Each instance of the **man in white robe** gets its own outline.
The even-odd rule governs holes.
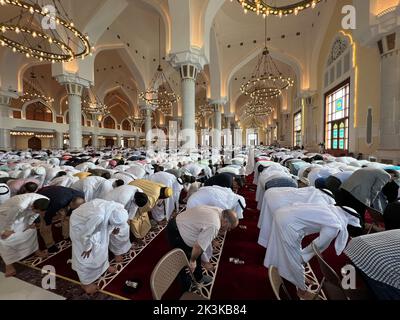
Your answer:
[[[359,226],[360,221],[358,215],[354,210],[330,205],[295,203],[291,206],[287,206],[278,210],[274,216],[268,248],[263,265],[268,268],[274,266],[278,269],[280,276],[294,284],[298,289],[298,296],[303,299],[308,299],[312,298],[312,294],[308,292],[305,282],[305,266],[314,255],[312,244],[303,249],[302,246],[302,241],[305,236],[313,234],[319,234],[319,237],[313,241],[314,245],[322,252],[327,249],[332,241],[335,240],[335,249],[338,256],[342,253],[347,243],[348,237],[347,225]]]
[[[218,186],[210,186],[201,188],[191,196],[188,200],[186,208],[191,209],[196,207],[205,206],[216,207],[225,210],[233,210],[237,215],[238,219],[243,219],[243,212],[246,206],[245,199],[241,196],[236,194],[229,188],[225,188]],[[213,268],[210,263],[213,253],[213,247],[209,246],[204,252],[202,256],[203,266],[207,269]]]
[[[75,183],[80,180],[78,179],[80,178],[71,175],[69,174],[63,176],[57,177],[51,180],[48,185],[51,186],[60,186],[69,188]]]
[[[3,183],[0,183],[0,205],[2,204],[10,198],[11,191],[7,184]]]
[[[72,269],[77,272],[83,288],[88,294],[92,294],[99,290],[95,282],[106,270],[112,273],[116,273],[116,269],[110,266],[108,259],[108,249],[121,261],[120,256],[126,253],[130,250],[131,246],[129,239],[128,212],[124,209],[123,205],[115,202],[98,199],[96,199],[81,206],[73,212],[70,218],[70,236],[72,243]]]
[[[173,196],[163,200],[163,204],[160,206],[156,205],[151,211],[153,219],[159,222],[163,221],[164,219],[169,220],[174,210],[179,208],[179,197],[183,187],[178,181],[176,177],[172,174],[166,172],[160,171],[150,176],[148,180],[159,183],[173,190]]]
[[[260,213],[258,225],[260,229],[258,243],[267,249],[273,218],[278,209],[297,203],[304,203],[325,205],[328,204],[335,204],[335,201],[333,197],[314,187],[309,187],[297,189],[295,188],[286,187],[284,188],[273,188],[265,191],[263,203]]]
[[[46,256],[48,252],[39,250],[35,220],[40,216],[44,214],[49,204],[49,199],[38,194],[28,193],[29,194],[18,195],[11,198],[0,206],[0,255],[4,261],[6,266],[5,276],[8,277],[14,276],[16,273],[13,263],[17,262],[36,252],[37,256]]]
[[[112,181],[106,179],[101,177],[94,176],[90,176],[86,178],[78,181],[70,187],[74,189],[83,192],[85,195],[85,201],[88,202],[95,199],[99,199],[103,198],[106,194],[110,192],[114,189]]]

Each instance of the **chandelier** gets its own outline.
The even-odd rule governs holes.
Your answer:
[[[139,98],[145,102],[145,103],[160,109],[160,111],[167,114],[171,114],[173,104],[180,100],[180,96],[173,91],[171,86],[165,74],[161,65],[161,42],[160,19],[159,21],[159,65],[156,72],[151,81],[149,88],[139,94]]]
[[[261,105],[250,103],[245,106],[244,115],[246,117],[252,116],[255,117],[266,117],[270,115],[273,111],[275,109],[271,106],[267,105]]]
[[[69,62],[78,58],[84,58],[91,53],[92,48],[90,47],[89,38],[76,28],[63,7],[61,0],[27,0],[23,1],[17,0],[0,0],[0,10],[4,12],[5,8],[9,9],[6,20],[0,22],[0,45],[4,47],[6,46],[14,52],[23,54],[28,58],[33,58],[40,61],[59,62]]]
[[[267,102],[267,100],[281,96],[284,90],[288,89],[294,85],[294,80],[289,77],[284,76],[279,69],[271,56],[267,47],[267,19],[265,19],[265,46],[263,51],[257,62],[254,72],[253,72],[249,81],[242,85],[240,89],[243,94],[250,97],[256,104],[262,104]]]
[[[264,18],[269,15],[273,15],[281,17],[284,16],[292,15],[292,14],[296,15],[300,12],[308,8],[315,8],[316,6],[322,0],[303,0],[299,1],[297,0],[293,3],[284,5],[268,4],[266,0],[237,0],[243,8],[245,13],[249,11],[253,11],[258,15],[262,14]]]
[[[55,99],[51,97],[44,94],[43,93],[44,91],[40,85],[37,80],[37,76],[33,70],[30,74],[30,78],[28,82],[28,80],[24,81],[24,86],[25,90],[23,94],[20,98],[23,103],[29,101],[36,99],[41,99],[46,102],[46,103],[51,104],[55,101]]]
[[[88,88],[82,100],[82,112],[86,113],[86,114],[98,119],[104,117],[110,113],[110,111],[109,107],[100,100],[100,99],[94,92],[91,88]]]

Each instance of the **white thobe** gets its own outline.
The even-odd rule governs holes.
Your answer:
[[[37,229],[26,229],[40,216],[32,211],[31,207],[34,202],[39,199],[49,199],[44,196],[32,193],[27,194],[19,195],[11,198],[0,206],[0,235],[6,231],[14,231],[14,233],[8,238],[4,240],[0,239],[0,255],[3,259],[6,265],[8,265],[21,260],[38,250]]]
[[[217,207],[226,210],[233,210],[236,212],[239,219],[243,219],[243,210],[246,206],[245,199],[241,196],[236,194],[229,188],[225,188],[218,186],[210,186],[201,188],[196,192],[189,197],[187,204],[187,209],[203,206]],[[209,261],[212,256],[213,250],[212,245],[206,249],[203,255],[203,261]],[[242,205],[241,207],[240,202]]]
[[[279,164],[275,164],[268,167],[259,175],[256,193],[256,201],[258,202],[257,209],[260,210],[262,206],[263,200],[263,196],[265,192],[265,184],[273,179],[277,178],[286,177],[291,178],[291,176],[287,168],[284,167]]]
[[[0,183],[0,205],[7,201],[10,197],[11,192],[10,189],[7,184],[3,183]]]
[[[106,195],[105,194],[104,200],[116,202],[122,204],[127,211],[129,216],[129,220],[132,220],[135,216],[139,207],[136,204],[134,198],[136,192],[143,192],[141,189],[134,186],[128,185],[123,185],[113,190]]]
[[[346,246],[348,238],[347,225],[359,226],[359,219],[351,215],[339,207],[328,205],[296,203],[291,206],[287,206],[279,209],[274,217],[272,227],[268,248],[263,265],[268,268],[274,265],[278,270],[280,275],[284,278],[292,283],[302,290],[306,290],[304,266],[314,255],[311,244],[302,250],[302,241],[305,236],[319,233],[319,237],[313,241],[318,250],[322,252],[327,249],[332,241],[336,238],[335,243],[336,254],[340,255]]]
[[[73,184],[70,188],[83,192],[85,195],[85,201],[88,202],[95,199],[101,199],[109,192],[113,191],[113,186],[112,182],[101,177],[94,176],[90,176],[82,180],[80,180]]]
[[[124,181],[124,184],[128,184],[133,181],[137,179],[137,177],[131,173],[127,172],[116,172],[112,177],[113,179],[120,180]]]
[[[72,243],[72,269],[76,271],[82,284],[87,285],[92,283],[100,277],[109,267],[108,254],[108,248],[116,255],[124,254],[129,251],[130,246],[129,237],[128,214],[121,204],[114,202],[97,199],[90,202],[85,203],[73,212],[70,218],[70,235]],[[89,257],[85,259],[82,257],[82,253],[91,250]],[[111,234],[116,227],[120,229],[118,236]]]
[[[239,203],[239,200],[245,209],[246,205],[245,199],[241,196],[236,194],[229,188],[225,188],[218,186],[209,186],[207,187],[203,187],[189,197],[187,204],[187,209],[189,209],[200,206],[208,206],[217,207],[226,210],[234,210],[237,214],[239,219],[243,219],[243,210]]]
[[[60,186],[69,188],[75,183],[80,180],[78,179],[80,178],[69,175],[64,175],[66,176],[57,177],[50,181],[48,185],[51,186]]]
[[[165,216],[168,221],[172,214],[175,209],[176,204],[178,204],[176,208],[179,208],[179,199],[180,193],[183,188],[183,186],[179,184],[176,177],[170,173],[164,172],[157,172],[149,177],[150,181],[156,182],[161,184],[172,189],[173,191],[173,196],[164,200],[163,205],[159,206],[155,205],[151,212],[153,217],[157,221],[162,221]],[[164,212],[164,206],[165,208],[165,215]]]
[[[295,188],[286,187],[284,188],[275,188],[265,191],[263,203],[260,213],[258,224],[260,230],[258,242],[263,247],[267,248],[272,226],[273,219],[276,214],[278,209],[291,205],[294,203],[303,203],[324,205],[328,204],[332,205],[336,202],[333,198],[314,187],[309,187],[297,189]]]

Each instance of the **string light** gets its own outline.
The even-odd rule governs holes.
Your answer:
[[[47,8],[41,9],[39,5],[33,0],[29,2],[10,0],[0,0],[0,5],[14,7],[21,9],[21,13],[18,20],[17,24],[13,24],[9,22],[0,22],[0,28],[2,32],[0,39],[2,46],[8,46],[14,53],[18,52],[29,58],[34,58],[40,61],[59,62],[69,62],[77,58],[85,57],[90,54],[91,48],[88,37],[75,28],[73,23],[67,21],[64,18],[52,16]],[[34,30],[31,22],[31,15],[38,15],[44,18],[48,18],[64,28],[66,34],[70,34],[66,40],[62,39],[60,35],[57,40],[43,33],[39,30]],[[43,49],[39,46],[36,47],[27,40],[29,37],[47,40],[49,44],[54,46],[48,50]],[[13,33],[18,35],[23,34],[24,43],[22,40],[14,40],[11,38]],[[25,25],[21,25],[24,20],[22,18],[24,12],[30,14]],[[73,47],[78,49],[75,51],[68,45],[72,42],[74,34],[76,42]],[[58,16],[61,13],[57,12]],[[42,19],[39,16],[38,20]],[[59,48],[57,53],[56,48]]]
[[[295,14],[293,15],[298,15],[298,13],[306,9],[310,8],[314,9],[318,3],[323,0],[306,0],[296,1],[295,3],[278,6],[274,6],[266,4],[263,0],[237,0],[242,7],[245,14],[250,10],[258,15],[262,14],[265,19],[265,15],[272,14],[281,17],[290,15]]]

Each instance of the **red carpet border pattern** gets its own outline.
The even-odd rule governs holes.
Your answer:
[[[53,253],[49,253],[49,255],[45,258],[38,257],[34,255],[31,256],[20,262],[21,263],[29,267],[36,267],[42,264],[46,261],[52,258],[63,251],[71,247],[72,244],[70,240],[63,240],[56,244],[57,250],[58,248],[57,252]]]
[[[121,271],[125,269],[146,247],[164,230],[166,226],[159,225],[150,231],[145,237],[140,244],[135,243],[132,248],[128,253],[124,255],[122,263],[116,263],[114,258],[109,264],[117,269],[117,273],[111,273],[107,271],[101,276],[97,282],[97,284],[101,290],[102,290],[121,273]]]

